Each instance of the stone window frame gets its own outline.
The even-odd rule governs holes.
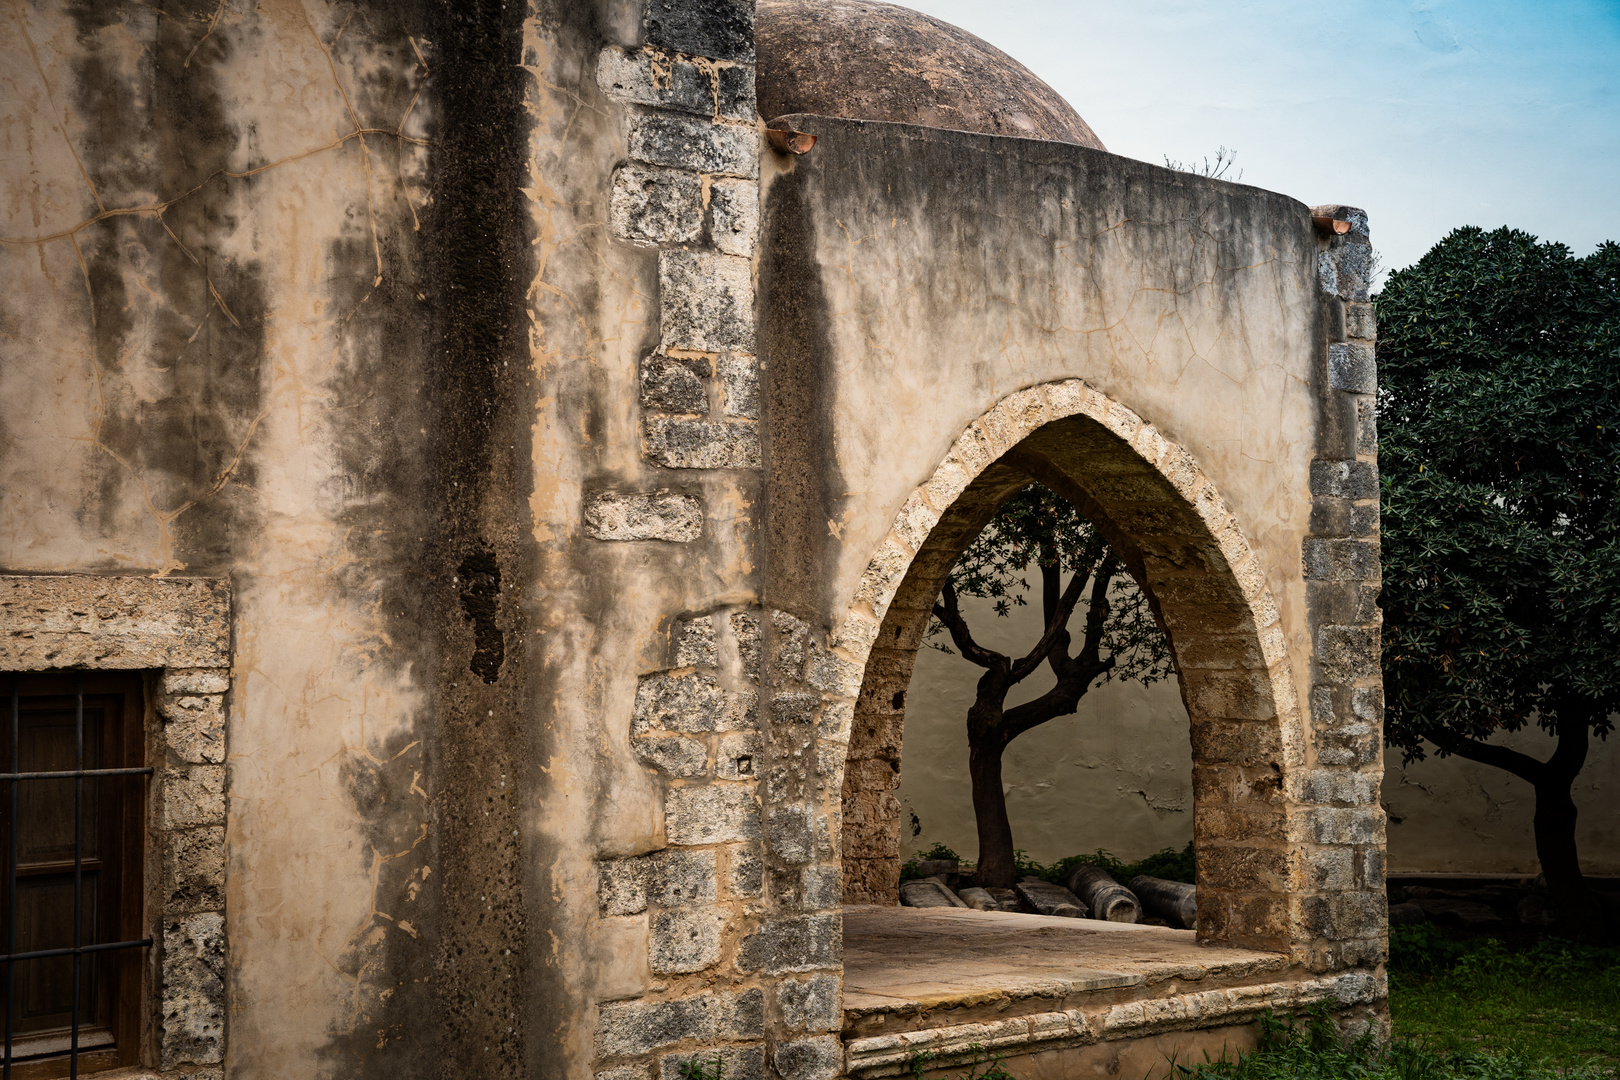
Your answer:
[[[0,575],[0,672],[145,671],[145,726],[147,757],[154,770],[147,801],[143,923],[154,944],[143,963],[141,1071],[150,1076],[218,1077],[225,1052],[225,985],[226,739],[231,656],[231,588],[225,579],[64,574],[56,575]]]

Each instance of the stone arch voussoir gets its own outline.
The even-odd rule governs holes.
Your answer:
[[[1190,452],[1124,405],[1075,379],[1032,386],[1009,395],[966,427],[935,471],[907,497],[867,569],[829,644],[865,673],[852,720],[843,788],[843,858],[846,901],[892,901],[899,868],[899,806],[895,798],[905,691],[933,598],[955,558],[1004,500],[1033,476],[1069,497],[1110,537],[1147,591],[1174,644],[1192,728],[1196,831],[1200,861],[1200,935],[1203,939],[1282,949],[1290,944],[1288,898],[1300,874],[1290,853],[1286,775],[1304,766],[1305,734],[1278,610],[1263,567],[1221,494]],[[1064,471],[1063,448],[1079,442],[1090,448],[1085,467],[1086,484],[1074,483]]]

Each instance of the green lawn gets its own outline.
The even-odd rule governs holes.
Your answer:
[[[1408,1037],[1444,1053],[1477,1050],[1543,1060],[1563,1069],[1588,1065],[1620,1071],[1620,949],[1583,946],[1552,938],[1514,948],[1492,939],[1467,941],[1430,926],[1397,929],[1392,936],[1390,1008],[1396,1037]]]
[[[1552,938],[1507,945],[1493,939],[1469,938],[1431,926],[1397,929],[1391,940],[1390,1005],[1395,1037],[1391,1046],[1380,1045],[1370,1038],[1347,1048],[1324,1012],[1298,1022],[1266,1020],[1262,1049],[1237,1060],[1175,1070],[1177,1076],[1242,1080],[1549,1080],[1558,1076],[1578,1080],[1620,1077],[1620,949],[1583,946]]]

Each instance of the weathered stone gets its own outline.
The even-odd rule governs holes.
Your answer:
[[[708,0],[698,5],[678,0],[649,0],[644,18],[646,39],[649,44],[669,48],[686,54],[747,63],[754,61],[754,0]]]
[[[160,1059],[165,1070],[184,1064],[210,1064],[220,1062],[223,1058],[225,933],[223,916],[215,911],[185,916],[165,921],[163,939]]]
[[[801,692],[787,692],[775,695],[771,701],[771,715],[773,724],[782,725],[809,725],[814,722],[820,710],[822,703],[821,695]]]
[[[720,123],[676,113],[641,111],[632,120],[629,135],[629,155],[639,161],[696,172],[752,178],[758,174],[759,152],[759,135],[753,126]]]
[[[164,698],[159,710],[164,720],[164,737],[169,750],[181,761],[196,764],[222,763],[225,758],[225,721],[222,696],[218,695],[186,696]]]
[[[602,914],[612,916],[635,914],[645,910],[649,903],[657,906],[672,907],[708,904],[715,900],[717,889],[716,857],[713,851],[685,851],[677,849],[664,849],[647,855],[599,861],[598,900]]]
[[[1359,343],[1338,343],[1329,346],[1329,384],[1335,389],[1362,394],[1376,393],[1376,364],[1373,350]]]
[[[731,849],[728,883],[728,892],[734,898],[756,898],[762,893],[764,867],[763,862],[756,853],[746,848],[739,847]]]
[[[816,975],[804,980],[782,979],[772,983],[771,989],[778,1005],[784,1026],[790,1030],[813,1032],[836,1031],[842,1026],[841,981],[834,975]]]
[[[716,764],[716,776],[722,779],[755,779],[759,772],[762,760],[762,739],[757,733],[738,733],[724,736],[720,742]]]
[[[777,1074],[782,1080],[833,1080],[842,1074],[844,1061],[843,1046],[838,1036],[829,1035],[776,1044],[771,1057]]]
[[[778,859],[789,865],[807,863],[817,856],[813,815],[810,809],[800,806],[785,806],[771,809],[767,815],[766,832],[771,853]]]
[[[640,760],[672,777],[691,778],[706,775],[708,771],[707,748],[705,744],[696,740],[674,736],[657,737],[637,737],[632,739],[632,749]]]
[[[753,989],[740,992],[712,992],[675,1000],[618,1002],[600,1006],[596,1040],[597,1053],[603,1057],[636,1055],[689,1039],[720,1041],[743,1040],[762,1037],[764,1025],[764,1002],[762,990]]]
[[[767,920],[758,931],[744,938],[737,961],[738,968],[743,971],[762,971],[773,974],[838,967],[842,960],[842,919],[840,915],[830,914]]]
[[[724,1080],[765,1080],[765,1057],[762,1043],[699,1051],[668,1054],[659,1058],[658,1080],[684,1080],[683,1068],[695,1064],[702,1064],[710,1076],[723,1075]]]
[[[757,357],[739,353],[722,354],[719,364],[722,412],[727,416],[757,420],[759,413],[759,373]]]
[[[625,165],[615,171],[610,192],[609,221],[613,234],[620,239],[649,245],[693,242],[700,236],[703,225],[703,196],[701,179],[694,173],[681,170],[638,165]]]
[[[587,496],[583,514],[586,534],[596,539],[612,541],[654,540],[686,543],[702,536],[704,514],[702,501],[695,497],[664,491],[651,492],[596,492]]]
[[[1356,500],[1378,498],[1379,484],[1377,470],[1375,463],[1353,460],[1338,460],[1316,459],[1310,466],[1310,492],[1316,496],[1334,496]]]
[[[1089,914],[1083,902],[1066,888],[1042,881],[1021,881],[1013,887],[1021,899],[1038,913],[1043,915],[1072,918],[1086,918]]]
[[[674,675],[660,672],[642,676],[638,682],[631,733],[641,735],[656,731],[669,731],[693,733],[714,730],[717,719],[725,708],[725,695],[716,677],[711,673],[700,671],[694,673]]]
[[[717,469],[758,469],[761,463],[759,436],[754,424],[746,421],[728,422],[676,419],[659,415],[646,417],[643,430],[647,457],[651,463],[668,468]]]
[[[664,249],[659,257],[660,307],[660,327],[664,346],[714,352],[732,350],[751,354],[755,351],[754,292],[751,263],[730,255]]]
[[[746,65],[701,65],[655,48],[631,50],[609,47],[598,56],[597,83],[614,100],[672,109],[704,117],[750,122],[756,117],[753,67]]]
[[[660,354],[650,354],[643,362],[641,372],[641,400],[643,407],[675,413],[703,415],[709,412],[707,379],[711,373],[711,365],[707,359],[700,357],[689,358],[671,357]]]
[[[819,690],[840,696],[853,697],[859,693],[864,673],[860,666],[811,641],[803,677],[805,682]]]
[[[178,695],[223,694],[230,690],[230,671],[223,668],[168,668],[163,673],[163,690],[165,694]]]
[[[1354,845],[1382,842],[1383,837],[1383,824],[1382,811],[1374,809],[1336,808],[1318,807],[1306,812],[1307,834],[1311,842],[1319,844]]]
[[[834,701],[826,704],[818,722],[816,732],[818,738],[838,742],[847,742],[850,738],[854,717],[855,703],[851,701]]]
[[[899,886],[900,903],[905,906],[923,908],[966,908],[967,904],[941,882],[927,879],[905,881]]]
[[[223,824],[226,810],[224,791],[224,767],[217,765],[194,765],[165,770],[161,783],[161,826],[169,830],[202,825]]]
[[[651,921],[650,950],[649,954],[651,970],[656,973],[671,974],[698,972],[719,963],[721,937],[725,923],[725,914],[717,909],[701,908],[697,909],[677,909],[658,913]]]
[[[803,910],[815,911],[839,907],[841,897],[842,877],[841,866],[807,866],[800,873],[800,905]]]
[[[1379,549],[1377,543],[1339,538],[1308,537],[1303,541],[1304,574],[1308,579],[1342,581],[1377,580],[1380,574]]]
[[[1356,447],[1359,454],[1376,454],[1378,449],[1377,420],[1376,403],[1371,400],[1357,401],[1357,424]]]
[[[33,671],[76,666],[107,669],[177,668],[224,668],[229,666],[230,618],[230,583],[220,579],[138,576],[72,575],[0,576],[0,670]]]
[[[1121,885],[1103,868],[1094,865],[1080,864],[1069,874],[1067,881],[1068,889],[1081,900],[1094,918],[1111,922],[1138,923],[1141,913],[1140,901],[1129,889]]]
[[[756,181],[716,179],[710,186],[711,237],[716,247],[723,253],[747,258],[753,255],[759,228],[759,186]]]
[[[960,890],[958,894],[960,900],[970,909],[984,911],[994,911],[1001,910],[999,902],[986,889],[975,887],[968,887]]]
[[[728,785],[678,788],[669,792],[666,799],[666,830],[672,844],[695,845],[759,839],[761,834],[759,806],[751,787]]]
[[[737,645],[740,663],[745,676],[757,683],[760,674],[761,652],[761,631],[759,619],[753,614],[746,612],[735,612],[729,617],[732,633]]]
[[[1351,682],[1378,674],[1381,654],[1380,647],[1380,630],[1376,627],[1328,626],[1318,632],[1317,660],[1325,679],[1335,682]]]
[[[592,1080],[651,1080],[651,1074],[646,1064],[634,1064],[618,1066],[594,1072]]]
[[[713,667],[719,664],[714,621],[711,616],[701,616],[696,618],[679,621],[675,631],[675,642],[672,660],[675,667]]]
[[[225,839],[223,827],[215,826],[162,833],[164,861],[163,883],[164,897],[164,913],[169,915],[223,909],[225,894]]]
[[[1347,335],[1352,338],[1371,339],[1376,338],[1376,319],[1373,305],[1369,303],[1347,303],[1345,307],[1345,318]]]

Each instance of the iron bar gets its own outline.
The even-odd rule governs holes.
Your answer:
[[[0,773],[0,780],[9,781],[67,779],[86,777],[133,775],[154,775],[154,767],[120,768],[12,773]]]
[[[16,1037],[16,964],[71,956],[73,965],[71,1018],[68,1059],[71,1079],[78,1076],[84,983],[83,960],[84,956],[154,945],[153,938],[85,944],[83,919],[84,833],[84,788],[86,779],[155,775],[152,767],[85,768],[84,674],[75,672],[75,769],[22,771],[20,754],[21,678],[14,676],[10,696],[10,771],[0,773],[0,781],[7,783],[9,808],[6,851],[5,952],[0,958],[5,963],[5,1008],[3,1053],[0,1057],[0,1080],[11,1079]],[[20,858],[19,784],[23,781],[74,780],[74,916],[73,946],[18,952],[17,894]],[[106,716],[98,735],[105,741]]]
[[[9,955],[1,958],[9,962],[17,962],[82,954],[96,953],[136,947],[146,947],[155,943],[153,938],[87,945],[34,951]]]
[[[6,1005],[3,1071],[4,1080],[10,1080],[13,1051],[13,1030],[15,961],[10,957],[16,953],[16,891],[18,852],[17,827],[18,805],[18,783],[13,780],[8,783],[10,811],[8,822],[8,890],[6,896],[7,947],[6,976]],[[20,679],[14,677],[11,699],[10,750],[10,767],[14,770],[19,767]]]
[[[75,790],[74,820],[75,826],[74,869],[74,910],[72,972],[72,1005],[70,1035],[70,1080],[77,1080],[81,1015],[82,906],[83,834],[84,708],[83,673],[75,673],[76,758],[75,769],[81,774],[74,778]]]

